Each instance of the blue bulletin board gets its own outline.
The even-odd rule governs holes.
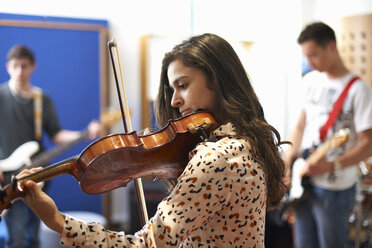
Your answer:
[[[106,46],[108,21],[104,20],[95,20],[24,15],[0,14],[0,83],[6,82],[9,78],[5,68],[7,51],[15,44],[24,44],[33,50],[36,56],[36,62],[37,66],[31,80],[32,84],[41,88],[53,98],[61,124],[64,129],[81,130],[85,128],[92,119],[98,119],[102,109],[107,108],[107,50]],[[88,195],[82,192],[77,181],[71,175],[64,175],[52,179],[47,193],[55,200],[58,207],[61,211],[79,210],[84,211],[102,212],[101,195]],[[80,154],[92,141],[80,143],[52,161],[56,162]],[[47,138],[44,143],[47,149],[53,145]]]

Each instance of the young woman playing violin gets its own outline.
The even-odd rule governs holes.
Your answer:
[[[278,131],[266,122],[263,111],[246,73],[236,53],[228,42],[216,35],[204,34],[189,39],[174,47],[163,59],[159,91],[156,103],[156,116],[160,126],[164,126],[169,120],[181,117],[201,109],[210,112],[221,126],[210,133],[208,141],[199,143],[189,154],[189,160],[172,191],[159,205],[156,213],[141,230],[133,235],[117,232],[106,231],[100,224],[83,222],[59,212],[53,200],[44,193],[31,181],[26,181],[27,195],[22,198],[47,226],[61,234],[61,243],[66,246],[77,247],[163,247],[215,247],[264,247],[265,216],[266,210],[275,207],[281,200],[285,190],[282,180],[284,173],[284,165],[279,153],[279,147],[282,143]],[[25,170],[18,177],[30,174],[37,170]]]

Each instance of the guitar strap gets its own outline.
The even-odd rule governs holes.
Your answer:
[[[329,114],[328,120],[326,122],[322,127],[320,130],[320,141],[324,141],[326,137],[328,130],[334,123],[342,108],[343,103],[346,98],[348,92],[352,84],[359,78],[358,76],[354,76],[348,83],[342,92],[339,97],[336,101],[333,106],[333,108]]]
[[[35,135],[36,139],[41,140],[42,136],[42,91],[41,89],[37,87],[33,87],[34,108],[34,117]]]

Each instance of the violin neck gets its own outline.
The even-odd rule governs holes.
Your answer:
[[[58,176],[65,174],[69,174],[73,176],[78,180],[79,176],[80,178],[79,172],[80,172],[77,168],[77,157],[79,156],[75,156],[54,164],[44,168],[44,169],[33,174],[18,179],[17,182],[28,181],[26,180],[31,180],[37,183],[40,182],[45,181]]]

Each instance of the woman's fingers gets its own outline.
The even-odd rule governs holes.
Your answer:
[[[42,167],[36,167],[38,168],[26,169],[19,173],[16,177],[17,179],[22,177],[30,175],[43,169]]]

